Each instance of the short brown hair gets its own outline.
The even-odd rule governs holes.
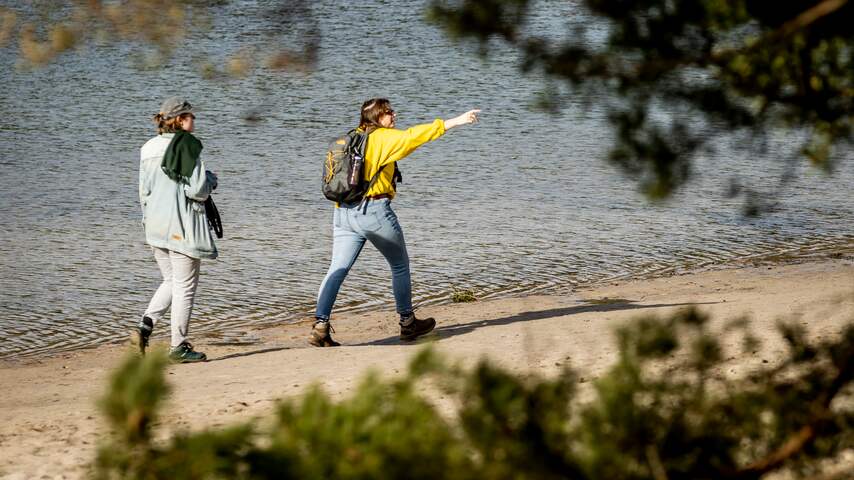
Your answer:
[[[364,102],[361,109],[360,128],[367,130],[371,130],[382,127],[379,122],[380,117],[384,114],[393,112],[392,111],[389,100],[384,98],[374,98]]]
[[[183,114],[172,118],[166,119],[164,115],[160,113],[154,115],[153,120],[157,126],[158,134],[169,133],[175,133],[183,130],[181,127],[181,121],[184,116],[189,114]]]

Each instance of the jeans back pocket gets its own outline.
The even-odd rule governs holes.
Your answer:
[[[376,232],[382,228],[384,221],[384,211],[381,209],[370,209],[364,213],[361,211],[354,212],[352,217],[360,230],[368,232]]]

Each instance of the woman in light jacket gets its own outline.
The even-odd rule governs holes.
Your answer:
[[[179,363],[206,361],[206,354],[195,351],[187,339],[188,329],[198,282],[201,258],[212,259],[217,258],[217,251],[210,231],[204,203],[217,184],[217,177],[206,169],[200,157],[202,143],[193,135],[195,115],[190,104],[181,98],[171,97],[163,102],[160,111],[154,118],[159,134],[145,143],[141,149],[140,160],[139,191],[146,241],[151,247],[164,280],[152,298],[134,334],[136,342],[143,354],[155,325],[170,309],[171,339],[170,360]]]
[[[331,264],[319,290],[314,324],[308,341],[312,346],[325,347],[341,345],[331,338],[330,314],[340,287],[367,240],[371,242],[388,261],[392,274],[392,285],[397,311],[400,317],[400,340],[411,341],[433,330],[436,321],[432,318],[418,319],[414,314],[411,299],[411,281],[408,255],[402,230],[391,204],[396,188],[396,162],[403,159],[421,145],[442,136],[446,131],[458,126],[476,122],[478,110],[472,110],[454,118],[444,121],[440,119],[404,130],[395,129],[395,113],[387,99],[373,98],[362,105],[359,129],[369,133],[365,153],[363,179],[370,180],[379,172],[377,178],[366,193],[365,203],[341,204],[335,207],[333,222],[333,247]]]

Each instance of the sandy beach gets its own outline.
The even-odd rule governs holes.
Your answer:
[[[662,315],[693,305],[713,315],[715,325],[747,314],[752,320],[754,331],[767,339],[763,349],[755,354],[731,358],[725,366],[732,374],[780,356],[784,348],[772,333],[778,319],[797,319],[816,337],[834,336],[854,320],[854,256],[847,254],[836,258],[789,265],[766,265],[609,284],[574,292],[566,296],[530,296],[423,308],[420,313],[438,318],[437,332],[427,339],[442,355],[471,362],[485,356],[516,372],[532,371],[548,375],[569,364],[587,379],[596,378],[615,358],[612,329],[640,315]],[[157,428],[172,431],[220,426],[268,414],[277,399],[297,395],[315,381],[336,398],[345,397],[367,369],[374,368],[390,376],[404,372],[409,359],[422,345],[401,344],[393,311],[338,315],[334,320],[335,338],[344,344],[339,349],[310,348],[306,342],[310,321],[261,331],[262,344],[247,346],[215,346],[198,339],[196,347],[209,355],[209,363],[169,366],[167,379],[174,388]],[[106,437],[106,428],[94,402],[103,392],[110,371],[127,352],[127,347],[108,346],[45,359],[0,363],[0,472],[1,478],[85,478],[99,442]]]

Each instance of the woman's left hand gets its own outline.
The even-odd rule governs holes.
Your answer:
[[[206,170],[206,178],[207,182],[211,185],[211,190],[215,190],[217,188],[218,184],[218,179],[217,175],[213,172],[209,170]]]

